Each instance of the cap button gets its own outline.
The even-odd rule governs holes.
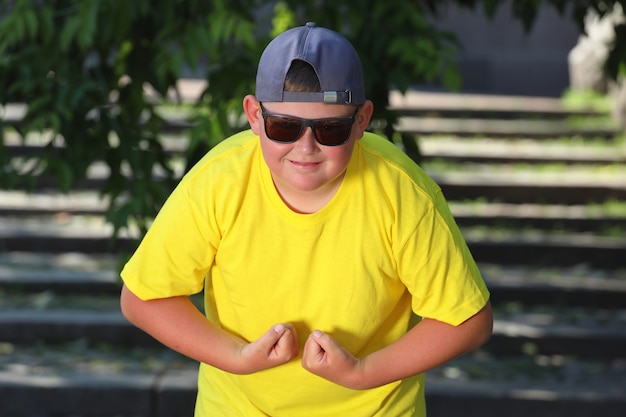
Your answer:
[[[306,25],[306,27],[311,27],[309,28],[315,27],[317,26],[315,22],[307,22]]]

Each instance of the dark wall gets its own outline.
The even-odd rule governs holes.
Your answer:
[[[458,61],[463,79],[462,91],[467,92],[494,94],[514,94],[538,96],[560,96],[569,85],[569,76],[567,58],[569,51],[576,45],[579,35],[579,30],[567,14],[562,16],[551,6],[543,5],[533,27],[529,33],[525,32],[521,24],[512,17],[510,2],[504,2],[493,19],[489,20],[479,11],[468,11],[450,7],[444,10],[441,19],[435,23],[438,27],[455,33],[464,46]]]

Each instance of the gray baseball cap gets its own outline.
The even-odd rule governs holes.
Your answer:
[[[346,104],[361,105],[365,100],[365,96],[362,66],[358,54],[348,40],[338,33],[318,26],[312,21],[304,26],[293,28],[284,32],[271,41],[263,52],[259,62],[256,80],[256,99],[262,102],[319,102],[331,104]],[[286,75],[294,59],[307,62],[313,67],[319,79],[322,92],[283,92]]]

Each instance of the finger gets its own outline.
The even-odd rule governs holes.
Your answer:
[[[338,346],[334,339],[329,335],[319,330],[312,331],[311,337],[317,344],[321,350],[325,351],[323,352],[331,351],[337,348]]]
[[[275,345],[279,340],[285,333],[287,331],[287,327],[283,324],[277,324],[263,334],[255,343],[256,349],[260,351],[269,352]]]
[[[282,338],[276,344],[270,354],[274,359],[276,361],[280,363],[285,363],[298,356],[299,350],[298,344],[293,342],[290,331],[286,331]]]
[[[263,347],[270,348],[276,344],[280,339],[288,330],[287,326],[283,324],[276,324],[263,335],[259,340],[263,346]]]
[[[278,324],[271,329],[278,337],[272,345],[268,346],[267,351],[267,356],[275,361],[282,363],[289,361],[298,355],[299,351],[299,345],[295,328],[290,324]]]
[[[281,324],[285,327],[286,332],[288,330],[292,336],[293,337],[297,338],[297,333],[295,327],[290,323],[283,323],[285,324]]]
[[[311,334],[307,340],[303,349],[302,362],[305,369],[312,371],[315,369],[326,360],[326,352],[313,333]]]
[[[279,338],[276,343],[277,348],[283,348],[292,350],[293,348],[298,349],[298,342],[296,330],[290,324],[284,325],[284,330],[282,334]]]
[[[322,348],[315,338],[314,338],[312,334],[307,338],[303,350],[304,352],[305,350],[308,355],[315,355],[319,353],[320,352],[324,352]]]

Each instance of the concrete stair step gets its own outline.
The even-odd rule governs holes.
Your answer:
[[[507,146],[506,140],[502,137],[488,138],[481,134],[481,141],[488,142],[481,146],[464,145],[457,137],[434,135],[421,136],[416,139],[422,160],[426,162],[435,159],[458,163],[476,162],[480,163],[555,164],[606,164],[623,163],[626,159],[626,151],[608,143],[604,148],[588,149],[591,147],[582,147],[571,149],[567,146],[547,146],[543,145],[525,146],[525,150],[519,150],[520,146]],[[8,145],[5,142],[4,146],[7,154],[14,156],[35,156],[41,152],[41,147],[24,145]],[[182,154],[186,149],[186,142],[183,138],[170,140],[171,145],[165,148],[172,154]],[[515,137],[516,141],[529,141],[533,139]],[[466,142],[478,142],[478,139],[464,138]],[[455,143],[451,143],[453,138]]]
[[[456,201],[449,201],[450,208],[455,217],[457,224],[463,228],[481,226],[519,230],[535,229],[559,232],[594,232],[600,234],[609,232],[613,229],[619,228],[626,229],[626,214],[619,213],[617,209],[612,209],[601,204],[595,205],[559,205],[524,203],[516,204],[475,201],[462,202]]]
[[[422,135],[454,135],[458,137],[485,137],[551,139],[569,136],[589,137],[611,139],[620,134],[620,129],[608,114],[590,109],[568,110],[559,99],[538,97],[498,96],[411,91],[403,95],[393,91],[390,95],[389,108],[400,116],[396,128],[400,133]],[[588,122],[582,125],[571,120],[573,118],[585,118]]]
[[[550,355],[556,354],[598,358],[617,358],[626,356],[626,317],[625,310],[612,310],[609,317],[607,312],[598,313],[583,323],[574,322],[557,310],[533,312],[525,310],[525,312],[512,314],[497,313],[494,325],[494,333],[486,349],[499,355],[523,354],[530,344],[539,353]],[[137,346],[154,348],[159,346],[158,342],[126,321],[120,313],[117,298],[104,301],[94,297],[91,306],[76,308],[61,307],[36,309],[30,308],[4,308],[0,313],[0,341],[25,346],[45,342],[53,343],[68,342],[84,339],[93,344],[102,344],[127,347]]]
[[[591,170],[606,163],[616,166],[624,162],[624,152],[614,140],[618,130],[611,123],[578,125],[570,119],[578,117],[601,119],[607,116],[591,110],[569,111],[556,99],[435,94],[420,92],[401,97],[390,95],[390,105],[401,117],[399,125],[405,133],[419,134],[426,168],[440,184],[492,291],[496,319],[493,338],[484,348],[430,372],[427,388],[429,416],[517,416],[554,417],[578,415],[622,416],[626,403],[626,255],[624,236],[594,236],[597,231],[613,227],[622,228],[626,220],[620,215],[593,215],[586,211],[588,202],[626,201],[626,170],[590,175]],[[115,243],[110,243],[111,228],[101,220],[107,204],[96,196],[107,174],[103,166],[97,166],[65,197],[54,192],[55,182],[46,177],[32,194],[0,191],[0,399],[0,416],[15,417],[143,417],[175,417],[191,414],[195,397],[197,365],[166,350],[149,336],[128,324],[119,311],[118,296],[121,283],[116,271],[135,246],[138,233],[125,231]],[[567,170],[553,177],[518,171],[506,172],[493,164],[522,163],[568,164]],[[170,153],[185,151],[184,131],[191,126],[178,115],[171,115],[164,135]],[[5,145],[12,155],[32,155],[42,144],[29,140],[27,146],[11,138]],[[437,159],[463,164],[458,171],[438,170],[432,162]],[[577,136],[566,147],[552,146],[548,140],[564,135]],[[481,206],[459,202],[479,199],[493,202]],[[19,117],[19,112],[7,112],[8,117]],[[450,133],[464,138],[451,140]],[[601,146],[586,146],[589,141]]]
[[[580,264],[587,264],[591,266],[616,269],[626,267],[626,242],[623,238],[599,237],[584,235],[541,236],[531,237],[511,235],[507,237],[495,237],[483,236],[475,237],[470,234],[466,238],[469,247],[478,262],[510,264],[519,264],[526,261],[529,265],[543,266],[555,265],[562,266],[572,266]],[[33,251],[45,253],[57,253],[78,252],[84,254],[131,253],[136,246],[136,240],[121,238],[113,242],[107,237],[62,236],[35,234],[26,236],[11,236],[0,239],[0,246],[5,251]]]
[[[36,348],[13,349],[5,344],[3,353],[0,357],[0,396],[12,400],[0,402],[0,415],[27,417],[58,416],[98,416],[175,417],[192,415],[196,392],[197,364],[163,349],[136,348],[132,350],[96,348],[85,346],[81,341],[62,345],[41,345]],[[430,416],[466,415],[471,416],[523,416],[531,414],[537,417],[555,417],[581,415],[621,416],[626,403],[624,361],[572,360],[560,357],[520,358],[493,358],[480,351],[457,359],[427,374],[426,392]],[[100,404],[95,410],[93,404]]]
[[[533,230],[511,231],[478,227],[462,229],[467,241],[477,261],[482,262],[517,264],[525,262],[540,265],[573,265],[584,263],[599,267],[612,268],[622,268],[626,266],[626,241],[623,237],[595,236],[591,234],[581,234],[566,233],[554,234]],[[84,254],[119,254],[130,253],[137,245],[137,235],[132,232],[123,232],[116,240],[111,239],[111,226],[105,223],[101,217],[81,216],[61,217],[58,222],[52,223],[49,219],[36,217],[15,219],[10,217],[0,217],[0,248],[6,252],[26,252],[59,253],[77,252]]]
[[[530,349],[534,353],[545,355],[573,355],[578,357],[599,358],[621,358],[626,356],[626,338],[625,323],[622,319],[614,326],[600,327],[596,325],[564,324],[534,324],[529,319],[517,321],[495,319],[494,324],[494,331],[491,339],[485,347],[491,353],[509,355],[515,354],[522,355]],[[545,318],[542,314],[540,318]]]
[[[504,278],[491,279],[489,275],[484,274],[492,295],[492,302],[497,303],[519,302],[529,306],[547,304],[558,306],[584,306],[608,308],[626,308],[626,282],[622,280],[579,280],[572,282],[530,282]],[[58,294],[67,296],[96,294],[100,296],[117,296],[121,288],[121,281],[116,273],[112,271],[73,273],[69,272],[55,271],[50,272],[38,271],[16,273],[5,267],[0,267],[0,288],[24,296],[28,294],[40,294],[45,298],[47,293],[51,296]]]
[[[611,199],[622,200],[626,199],[626,168],[618,163],[626,157],[623,150],[605,149],[603,153],[596,153],[596,168],[583,168],[571,164],[566,171],[548,174],[534,170],[515,169],[515,164],[507,169],[495,168],[491,164],[473,165],[469,168],[451,170],[448,166],[440,168],[425,160],[424,167],[440,185],[450,200],[484,198],[514,203],[533,202],[572,204],[584,204],[595,201],[605,201]],[[102,164],[95,164],[90,169],[86,178],[76,182],[74,191],[83,192],[100,190],[108,176],[108,168]],[[42,177],[34,187],[36,193],[52,194],[58,187],[56,180],[50,177]],[[105,202],[99,199],[93,202],[88,202],[75,196],[76,204],[81,204],[86,212],[105,208]],[[561,157],[567,163],[585,158],[594,160],[589,156],[585,156],[581,150]],[[544,156],[544,161],[559,161],[554,154],[548,158],[550,152],[544,152],[535,147],[528,158],[537,158],[538,153]],[[500,149],[499,157],[508,160],[515,157],[516,153]],[[610,167],[597,168],[607,164],[600,161],[608,158],[611,153],[613,160]],[[493,158],[494,153],[481,151],[484,158]],[[459,153],[465,147],[452,144],[447,147],[457,148]],[[183,166],[177,168],[178,176],[182,175]],[[161,176],[155,172],[155,181],[160,181]],[[477,150],[472,157],[477,158],[481,157]],[[463,158],[463,154],[457,154],[457,159]],[[37,202],[33,200],[33,207],[37,207]],[[10,195],[5,198],[19,199]],[[466,158],[472,158],[471,151]],[[25,204],[16,201],[12,204]],[[518,150],[517,154],[524,153]]]
[[[575,127],[566,121],[558,120],[554,121],[546,120],[498,120],[445,118],[431,117],[406,117],[399,119],[395,127],[397,132],[409,135],[454,135],[460,137],[490,137],[513,138],[553,139],[571,136],[612,139],[620,133],[618,127]]]
[[[85,345],[82,340],[60,345],[40,343],[38,347],[15,347],[4,342],[0,362],[0,397],[12,400],[0,402],[0,415],[10,417],[68,417],[72,416],[97,417],[131,416],[136,417],[179,417],[192,415],[196,389],[197,364],[166,349],[146,349],[136,348],[124,350],[108,347],[93,348]]]
[[[532,268],[528,266],[480,263],[479,266],[492,293],[492,299],[494,303],[520,302],[528,305],[586,306],[608,308],[626,308],[626,276],[623,272],[604,269],[591,269],[587,266],[568,268],[544,267]],[[74,252],[62,254],[57,254],[30,252],[12,252],[0,254],[0,288],[9,293],[17,294],[21,297],[39,293],[48,294],[52,297],[79,295],[118,296],[121,286],[118,270],[122,267],[124,259],[121,255],[91,255]]]
[[[0,396],[11,400],[0,403],[0,414],[9,417],[117,417],[121,416],[144,417],[180,417],[193,415],[196,394],[197,372],[190,369],[185,371],[169,371],[156,374],[139,374],[135,373],[125,374],[99,375],[91,373],[57,376],[50,375],[37,377],[27,376],[17,376],[13,373],[0,372]]]
[[[105,296],[119,296],[121,285],[119,274],[125,258],[121,255],[115,254],[87,254],[76,252],[72,252],[57,254],[34,252],[2,252],[0,256],[0,289],[6,293],[14,294],[16,299],[43,293],[45,302],[45,294],[56,295],[83,295],[100,297]]]
[[[534,271],[527,268],[507,268],[502,265],[486,265],[479,265],[492,295],[491,302],[495,305],[514,303],[528,307],[539,306],[543,305],[561,309],[564,315],[569,307],[578,307],[608,309],[626,309],[626,275],[622,272],[609,273],[605,270],[586,270],[575,274],[565,270],[545,270],[544,268]]]
[[[413,90],[403,94],[398,91],[391,91],[389,95],[389,109],[400,114],[416,116],[434,114],[451,116],[472,114],[486,118],[495,117],[502,118],[506,115],[510,118],[517,118],[521,117],[535,119],[562,119],[572,117],[605,117],[606,113],[589,107],[576,109],[568,108],[560,98],[550,97],[499,95],[491,95],[464,93],[455,93],[420,91]]]
[[[519,139],[487,138],[478,139],[462,138],[451,136],[425,136],[417,139],[420,153],[426,162],[435,159],[442,159],[449,162],[464,164],[470,163],[531,164],[559,164],[596,165],[617,164],[626,162],[626,148],[616,143],[610,144],[605,142],[601,144],[578,144],[573,140],[551,143],[523,138]]]
[[[560,174],[544,174],[537,172],[521,171],[517,172],[495,171],[486,169],[474,170],[462,170],[454,172],[441,172],[427,169],[432,178],[438,183],[449,201],[475,200],[480,199],[515,204],[533,203],[571,205],[580,205],[604,202],[611,200],[621,201],[626,200],[626,176],[612,173],[599,173],[595,175],[588,172],[577,172],[573,170]]]
[[[604,378],[595,382],[582,381],[582,374],[579,383],[574,384],[563,381],[546,382],[542,383],[532,379],[524,381],[509,379],[467,380],[441,379],[431,373],[427,378],[426,391],[429,416],[446,416],[496,417],[505,416],[509,417],[544,416],[549,417],[584,416],[619,416],[623,414],[625,398],[624,383],[621,378]],[[518,371],[518,376],[525,373]]]
[[[535,266],[574,266],[583,264],[599,268],[619,269],[626,267],[626,241],[622,238],[602,237],[580,234],[566,234],[555,236],[541,233],[534,236],[532,234],[522,235],[497,236],[497,232],[490,236],[484,236],[482,230],[474,235],[464,231],[468,245],[475,259],[479,262],[517,265],[522,263]]]
[[[475,137],[459,136],[443,133],[421,136],[416,139],[421,153],[425,158],[444,157],[453,160],[484,160],[496,162],[500,161],[548,163],[553,162],[574,163],[600,163],[623,162],[626,157],[624,149],[621,149],[617,134],[612,138],[597,138],[581,136],[567,137],[554,137],[555,141],[546,141],[544,137],[505,136],[491,137],[486,132]],[[41,154],[49,139],[45,137],[30,136],[27,141],[22,140],[16,133],[6,132],[3,139],[3,146],[7,155],[18,157],[34,156]],[[164,133],[161,137],[161,143],[165,151],[171,155],[180,155],[188,150],[189,140],[185,133]]]
[[[605,174],[591,175],[586,172],[576,175],[575,171],[571,171],[564,175],[543,175],[536,173],[513,172],[509,173],[488,171],[479,172],[428,172],[440,186],[449,200],[460,200],[484,198],[490,200],[512,203],[523,203],[532,202],[550,204],[586,204],[592,202],[602,202],[608,200],[626,200],[626,182],[622,175]],[[104,185],[105,173],[95,173],[87,178],[76,182],[73,189],[79,191],[98,190]],[[50,192],[58,188],[56,180],[52,178],[47,177],[40,179],[34,187],[35,192]],[[155,181],[159,181],[159,177],[155,177]]]
[[[96,344],[105,344],[129,347],[137,346],[152,347],[158,346],[158,342],[145,333],[128,323],[119,310],[112,307],[99,309],[85,307],[81,309],[4,309],[0,314],[0,340],[17,345],[30,345],[42,342],[59,343],[84,339]],[[107,300],[115,304],[114,300]]]
[[[51,216],[58,216],[57,221],[65,214],[98,216],[104,214],[107,208],[107,201],[99,196],[99,192],[94,190],[78,191],[73,190],[67,193],[56,191],[29,192],[22,190],[0,190],[0,216],[13,216],[17,217],[26,216],[44,215]]]
[[[626,226],[626,216],[609,212],[601,207],[581,204],[577,205],[566,205],[531,203],[521,203],[517,204],[490,202],[484,200],[463,202],[450,200],[449,204],[458,224],[464,226],[489,225],[545,229],[549,230],[557,227],[563,230],[578,231],[594,231]],[[103,216],[108,206],[96,191],[73,191],[66,194],[55,192],[30,193],[23,191],[0,191],[0,215],[11,218],[17,223],[26,217],[49,216],[51,223],[66,223],[73,216]]]

